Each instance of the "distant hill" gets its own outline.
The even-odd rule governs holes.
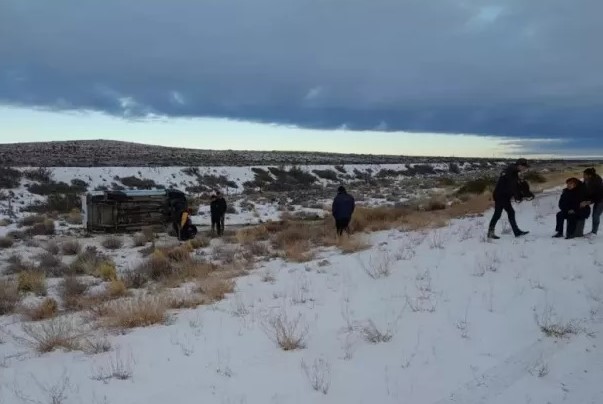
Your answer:
[[[490,159],[412,157],[403,156],[344,154],[337,154],[317,152],[248,151],[232,151],[191,149],[166,147],[125,142],[100,140],[0,144],[0,165],[11,166],[81,167],[118,166],[231,166],[313,164],[389,164],[412,163],[433,163],[449,161],[481,161]]]

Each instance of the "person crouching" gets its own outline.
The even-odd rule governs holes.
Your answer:
[[[564,221],[567,221],[566,239],[570,239],[575,238],[575,234],[578,221],[587,219],[590,215],[590,206],[582,204],[587,198],[585,186],[578,178],[569,178],[566,182],[566,187],[563,191],[559,201],[559,207],[560,211],[557,214],[556,234],[553,237],[558,238],[563,237]]]

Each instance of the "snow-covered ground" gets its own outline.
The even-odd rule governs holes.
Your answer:
[[[552,240],[557,192],[517,206],[520,226],[532,233],[520,240],[507,234],[494,244],[484,241],[487,216],[456,220],[445,228],[423,232],[385,231],[364,236],[373,248],[345,256],[335,249],[323,249],[316,260],[302,264],[286,263],[278,259],[261,264],[251,275],[238,279],[235,293],[219,303],[174,313],[169,325],[133,330],[125,335],[111,335],[112,351],[96,355],[58,352],[39,355],[13,337],[21,332],[17,316],[0,317],[0,403],[46,402],[60,391],[63,403],[151,404],[178,403],[301,403],[414,403],[423,404],[458,403],[563,403],[582,404],[603,402],[603,336],[603,253],[600,239]],[[297,322],[297,330],[305,335],[305,349],[285,352],[274,342],[274,319]],[[576,333],[559,338],[548,337],[541,329],[558,325]],[[128,380],[98,377],[118,368]]]

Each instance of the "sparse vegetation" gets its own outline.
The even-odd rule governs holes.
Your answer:
[[[58,309],[59,309],[57,301],[52,298],[46,298],[39,303],[32,305],[23,307],[21,310],[22,315],[29,321],[37,321],[49,319],[55,317],[58,313]]]
[[[44,296],[47,292],[46,283],[46,278],[44,273],[39,271],[23,271],[18,274],[17,279],[18,290],[25,293],[30,292],[40,296]]]
[[[282,350],[289,351],[301,349],[305,348],[305,342],[308,332],[308,327],[301,314],[292,319],[290,319],[288,315],[284,310],[278,314],[269,317],[264,323],[264,329],[269,338],[275,342]]]
[[[0,279],[0,316],[3,315],[12,313],[20,299],[17,285],[14,281],[4,280]]]
[[[82,248],[81,244],[77,240],[73,239],[72,240],[68,240],[62,243],[61,248],[61,250],[64,255],[71,256],[79,254],[81,252]]]
[[[40,223],[37,223],[30,227],[27,231],[28,234],[33,236],[38,235],[55,235],[55,222],[51,219],[44,219],[44,221]]]
[[[57,349],[63,349],[67,351],[80,350],[82,339],[86,334],[82,330],[82,326],[73,319],[65,317],[56,317],[49,320],[38,323],[27,323],[22,325],[22,329],[27,337],[20,338],[20,342],[35,349],[41,353],[45,353],[53,351]]]
[[[14,244],[14,240],[10,237],[0,237],[0,249],[6,249],[11,248]]]
[[[483,177],[472,180],[468,181],[457,191],[457,195],[470,194],[481,194],[492,188],[496,184],[496,179],[493,177]]]
[[[67,275],[62,281],[59,286],[59,290],[63,303],[64,307],[69,310],[77,310],[81,308],[82,304],[82,299],[87,289],[87,285],[82,282],[75,276],[71,275]]]
[[[128,298],[124,300],[118,300],[108,303],[106,308],[106,313],[102,321],[103,324],[111,328],[126,329],[141,327],[145,327],[157,324],[162,324],[166,322],[167,318],[168,303],[165,298],[154,296],[142,295],[135,298]]]
[[[226,294],[233,293],[235,284],[232,280],[227,280],[216,278],[208,278],[203,280],[198,283],[198,291],[208,298],[209,300],[213,302],[221,300],[225,298]]]
[[[107,236],[102,242],[102,246],[107,249],[112,250],[114,250],[122,248],[124,243],[122,238],[117,236]]]

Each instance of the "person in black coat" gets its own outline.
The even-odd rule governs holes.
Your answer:
[[[592,225],[591,234],[596,235],[599,228],[601,215],[603,214],[603,179],[596,172],[595,168],[589,168],[584,171],[584,182],[588,200],[582,203],[585,205],[593,205],[592,212]]]
[[[216,232],[218,236],[222,235],[224,231],[224,226],[225,214],[227,210],[227,206],[226,202],[224,198],[219,191],[211,197],[210,208],[212,232]]]
[[[560,211],[557,214],[556,234],[553,237],[558,238],[563,237],[564,221],[567,220],[566,239],[571,239],[575,237],[576,227],[578,220],[583,220],[588,218],[590,214],[590,206],[584,203],[587,197],[587,193],[585,185],[578,178],[569,178],[566,182],[566,187],[563,191],[559,201],[559,207]]]
[[[338,189],[338,194],[334,199],[332,205],[332,213],[335,220],[337,233],[340,237],[345,230],[349,235],[349,226],[355,207],[355,201],[353,197],[347,193],[346,189],[342,185]]]
[[[502,172],[498,180],[493,194],[493,198],[495,202],[495,210],[489,225],[488,238],[493,239],[500,239],[495,233],[496,225],[502,215],[503,210],[507,212],[509,222],[516,237],[520,237],[530,232],[520,230],[516,222],[515,212],[512,205],[512,198],[521,199],[521,192],[520,185],[521,181],[519,174],[524,171],[529,167],[527,160],[521,157],[516,163],[509,166]]]

